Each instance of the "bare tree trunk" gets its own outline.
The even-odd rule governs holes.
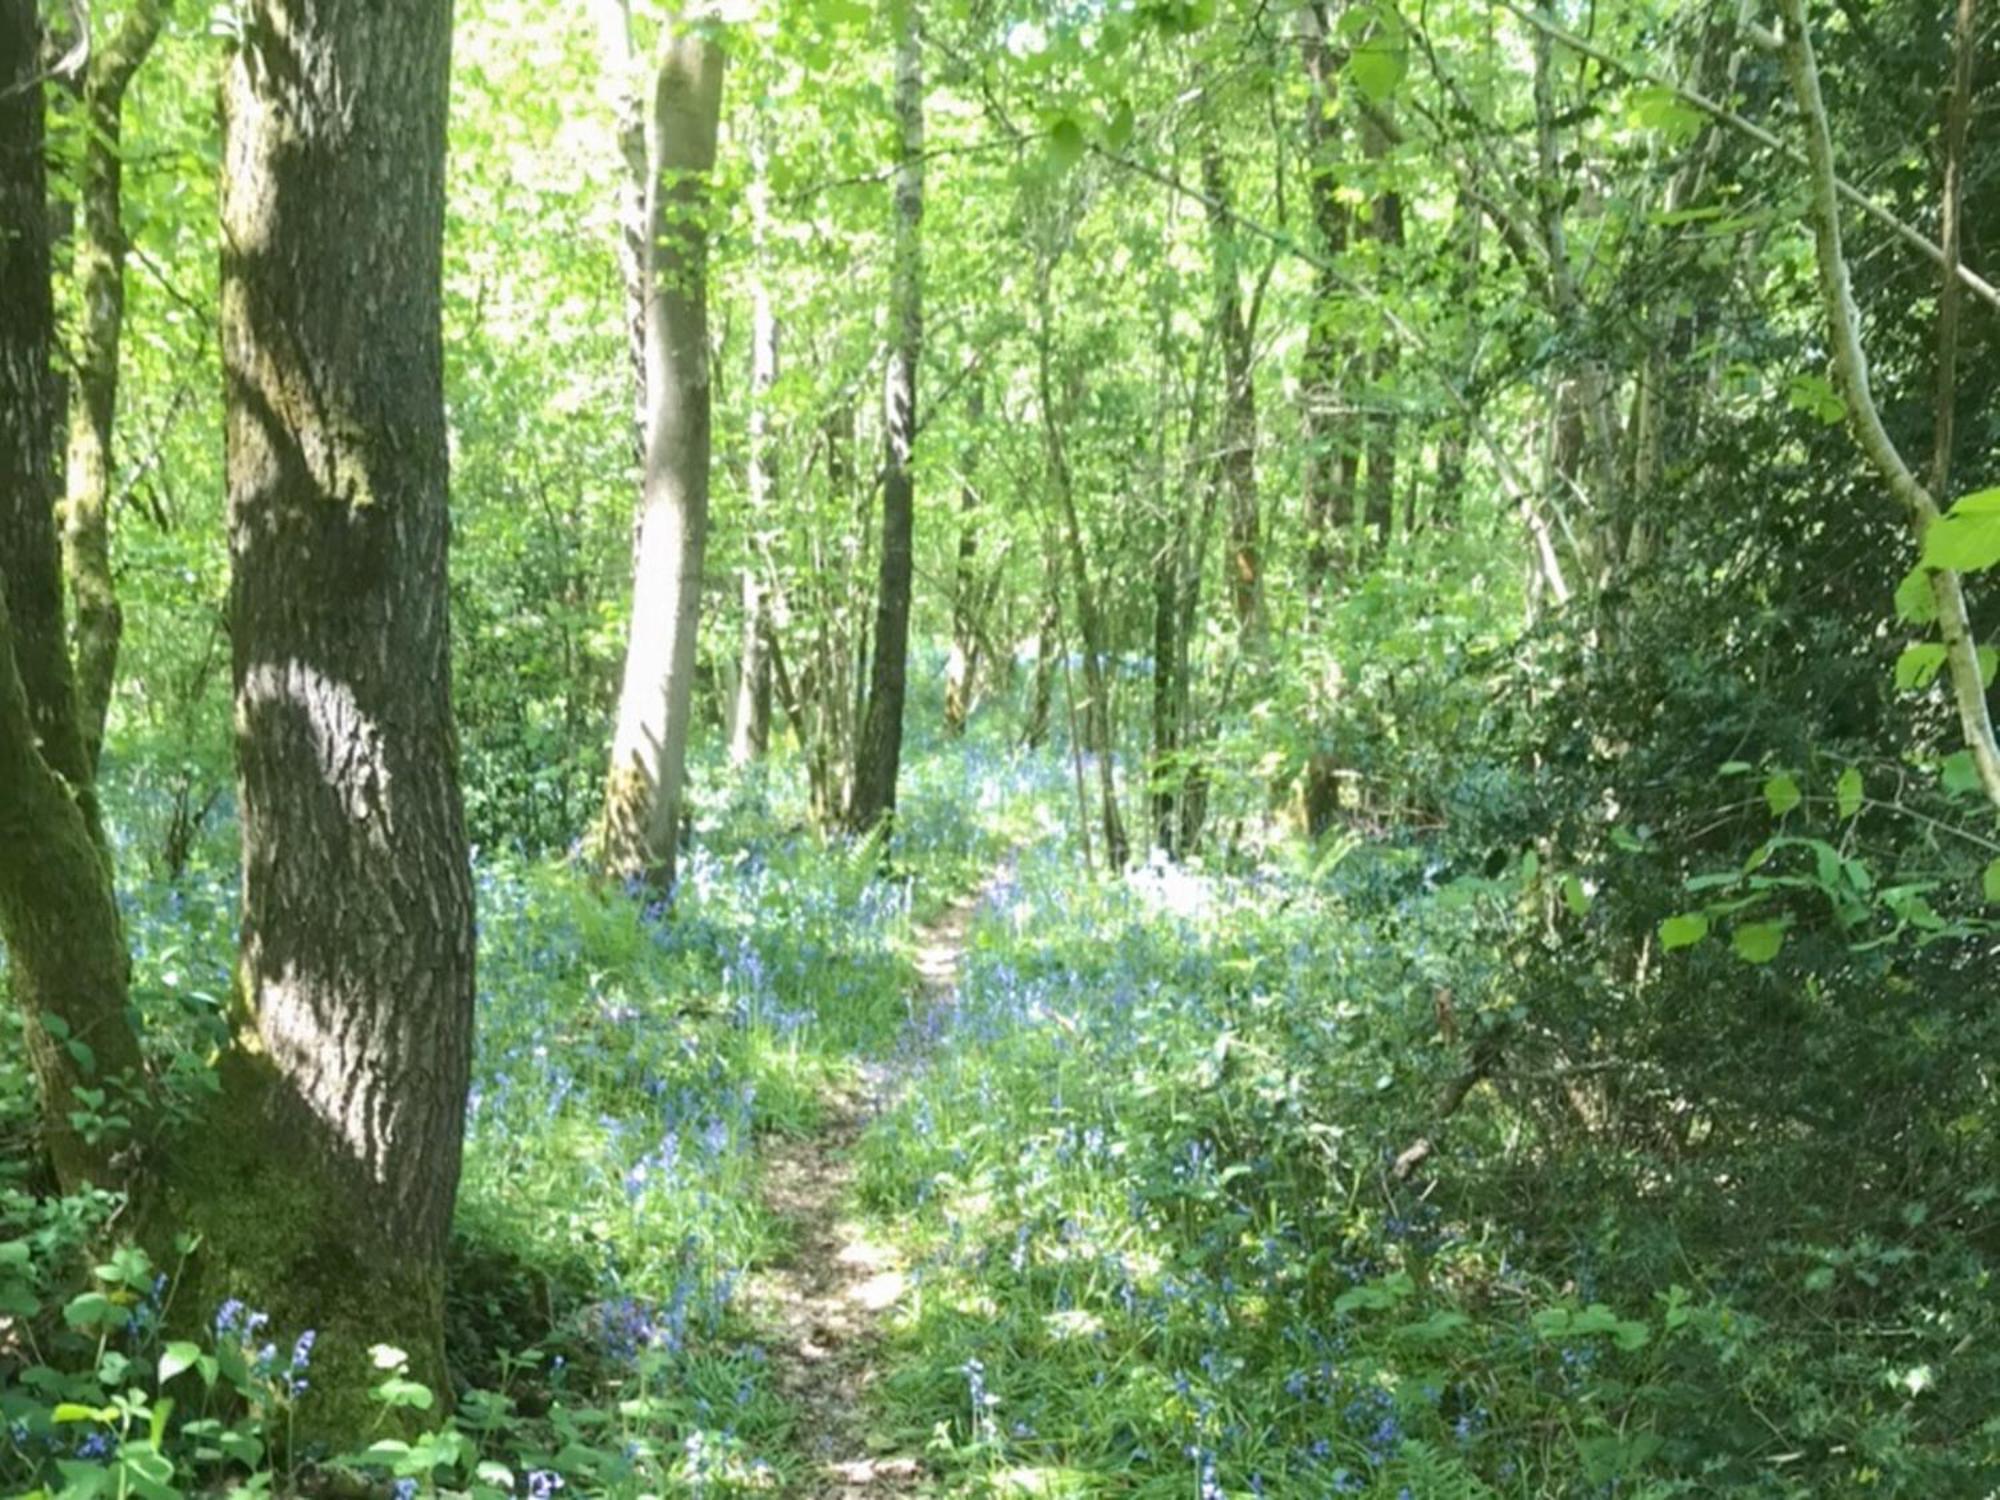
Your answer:
[[[953,587],[953,638],[946,676],[944,723],[948,735],[962,734],[973,705],[980,665],[980,585],[978,567],[979,494],[972,478],[973,464],[985,415],[984,382],[975,371],[968,395],[967,414],[974,436],[965,453],[961,493],[961,517]]]
[[[1309,449],[1306,462],[1306,584],[1309,597],[1317,601],[1350,545],[1353,531],[1356,469],[1352,443],[1339,418],[1343,403],[1342,380],[1352,350],[1337,328],[1341,283],[1334,269],[1347,253],[1352,214],[1337,194],[1339,135],[1334,109],[1336,66],[1317,5],[1307,4],[1300,11],[1301,44],[1310,86],[1307,107],[1307,193],[1317,240],[1318,258],[1303,360],[1303,405]]]
[[[1053,366],[1052,263],[1045,257],[1039,265],[1038,392],[1049,477],[1069,555],[1072,596],[1082,642],[1087,700],[1084,717],[1084,736],[1098,763],[1106,867],[1115,874],[1129,863],[1129,847],[1119,810],[1116,782],[1109,682],[1105,669],[1106,639],[1099,599],[1092,578],[1062,431],[1062,402],[1057,393]]]
[[[122,118],[126,87],[156,40],[162,20],[160,0],[135,0],[116,33],[91,51],[82,82],[85,127],[80,188],[82,219],[75,245],[76,275],[82,301],[81,333],[74,359],[75,400],[71,404],[63,533],[65,565],[76,609],[75,636],[78,718],[86,755],[95,768],[101,749],[124,621],[111,568],[109,537],[113,442],[125,297],[124,266],[126,248],[122,212]]]
[[[68,655],[64,647],[55,514],[57,399],[38,21],[34,0],[0,0],[0,225],[0,432],[0,934],[42,1103],[44,1136],[58,1180],[66,1190],[120,1183],[125,1135],[86,1128],[90,1116],[110,1112],[87,1104],[79,1090],[109,1090],[115,1079],[143,1092],[142,1055],[127,1016],[128,958],[96,814],[89,757],[77,725]]]
[[[923,205],[923,82],[917,0],[900,0],[895,9],[897,32],[895,103],[899,132],[891,302],[892,345],[885,382],[886,466],[883,487],[880,570],[869,691],[859,739],[849,824],[856,831],[866,831],[893,814],[901,752],[912,584],[914,501],[912,459],[916,428],[917,372],[922,342],[922,272],[920,228]]]
[[[1257,420],[1254,375],[1253,329],[1244,308],[1234,230],[1228,209],[1228,188],[1219,147],[1211,139],[1202,154],[1203,191],[1208,204],[1218,335],[1222,350],[1225,385],[1222,443],[1218,462],[1230,495],[1229,523],[1231,600],[1239,632],[1254,647],[1262,632],[1262,593],[1260,519],[1256,479]]]
[[[1386,549],[1393,531],[1399,426],[1393,387],[1399,365],[1399,344],[1393,339],[1382,341],[1371,361],[1371,399],[1377,408],[1368,420],[1366,517],[1376,551]],[[1391,189],[1377,193],[1367,228],[1368,235],[1380,248],[1376,261],[1378,277],[1392,271],[1403,244],[1403,209],[1401,195]],[[1378,164],[1388,156],[1390,143],[1382,126],[1372,116],[1364,118],[1362,130],[1364,156]]]
[[[1806,127],[1817,260],[1823,307],[1831,332],[1834,361],[1855,439],[1905,512],[1921,554],[1927,534],[1942,516],[1936,499],[1909,468],[1882,421],[1873,393],[1839,222],[1839,199],[1830,128],[1802,0],[1779,0],[1785,27],[1783,51],[1795,98]],[[1926,569],[1962,733],[1985,795],[2000,808],[2000,744],[1996,744],[1984,680],[1959,574],[1948,568]],[[1956,258],[1946,256],[1946,278],[1954,290],[1940,307],[1940,379],[1955,357]],[[1951,439],[1944,433],[1934,462],[1940,471],[1948,466]],[[1957,173],[1948,175],[1948,190],[1957,188]],[[1953,205],[1951,232],[1956,233],[1957,208]],[[1955,69],[1968,66],[1962,49]],[[1955,40],[1964,48],[1963,30]]]
[[[205,1238],[189,1303],[206,1308],[228,1294],[253,1299],[282,1327],[319,1329],[314,1401],[300,1405],[301,1434],[351,1442],[369,1420],[370,1345],[387,1342],[409,1350],[415,1375],[447,1396],[442,1345],[443,1262],[460,1170],[474,993],[473,906],[452,711],[447,617],[448,467],[440,301],[451,1],[253,0],[225,81],[222,296],[236,738],[243,866],[243,916],[233,1044],[221,1061],[222,1092],[174,1165],[188,1224]]]
[[[708,203],[719,119],[724,55],[718,42],[697,30],[668,30],[660,38],[653,76],[648,144],[645,320],[647,436],[635,564],[632,621],[606,790],[602,858],[608,874],[670,890],[674,880],[687,746],[692,722],[695,655],[707,527],[711,422],[706,281]]]
[[[752,364],[748,416],[750,541],[741,580],[743,624],[736,706],[732,717],[731,762],[739,767],[762,757],[768,749],[772,691],[771,648],[771,605],[760,568],[763,534],[777,501],[778,467],[772,429],[772,405],[779,364],[779,331],[767,280],[768,232],[768,186],[766,180],[766,151],[760,134],[753,148],[754,163],[750,197],[752,217]]]

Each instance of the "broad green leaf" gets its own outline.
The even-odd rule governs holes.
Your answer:
[[[1843,400],[1830,382],[1822,376],[1806,374],[1792,376],[1788,389],[1788,403],[1794,409],[1810,414],[1825,425],[1835,425],[1844,420],[1846,409]]]
[[[1985,490],[1961,497],[1944,517],[1932,524],[1924,537],[1923,564],[1933,568],[1946,568],[1964,572],[1984,570],[2000,561],[2000,490]]]
[[[1927,626],[1936,620],[1936,604],[1932,589],[1929,570],[1919,567],[1911,570],[1898,585],[1894,598],[1898,618],[1904,622]]]
[[[1408,62],[1407,45],[1401,36],[1379,31],[1354,49],[1350,57],[1347,70],[1353,82],[1367,100],[1376,103],[1385,102],[1392,96],[1407,72]]]
[[[1627,119],[1636,128],[1662,131],[1672,138],[1680,139],[1692,134],[1705,123],[1705,117],[1668,88],[1657,85],[1646,85],[1631,90],[1626,97]],[[1719,207],[1701,211],[1710,216],[1720,212]]]
[[[1763,788],[1763,793],[1773,816],[1780,818],[1799,806],[1802,800],[1802,794],[1793,777],[1788,772],[1778,772],[1766,779]]]
[[[1575,916],[1581,917],[1587,914],[1592,904],[1590,895],[1584,888],[1580,879],[1576,874],[1570,873],[1565,876],[1561,884],[1561,891],[1564,902]]]
[[[1896,686],[1903,691],[1920,691],[1929,688],[1948,657],[1946,648],[1940,643],[1912,644],[1901,653],[1895,667]]]
[[[175,1341],[167,1344],[161,1353],[158,1364],[158,1382],[163,1385],[180,1373],[196,1366],[201,1358],[201,1351],[196,1344],[186,1341]]]
[[[1663,951],[1672,951],[1699,943],[1709,932],[1709,922],[1707,917],[1700,913],[1688,913],[1670,917],[1661,922],[1659,929],[1660,940]]]
[[[1982,889],[1985,900],[1990,904],[2000,904],[2000,859],[1995,859],[1986,866],[1982,878]]]
[[[1122,99],[1104,126],[1104,142],[1108,150],[1115,153],[1122,152],[1132,139],[1135,125],[1134,110],[1129,100]]]
[[[1072,168],[1082,159],[1087,149],[1087,140],[1082,128],[1074,118],[1066,115],[1056,120],[1050,128],[1048,136],[1048,155],[1061,172]]]
[[[1857,768],[1850,766],[1841,774],[1836,789],[1838,814],[1843,819],[1853,818],[1859,811],[1864,801],[1864,787],[1862,775]]]
[[[1975,652],[1983,685],[1990,688],[1994,685],[1996,671],[2000,671],[2000,650],[1988,645],[1980,645]]]
[[[1941,768],[1941,784],[1948,793],[1961,794],[1977,790],[1979,786],[1978,772],[1971,753],[1964,749],[1946,757]]]
[[[1744,924],[1737,927],[1732,934],[1732,950],[1744,961],[1754,964],[1765,964],[1773,960],[1783,948],[1786,929],[1784,923],[1777,921]]]

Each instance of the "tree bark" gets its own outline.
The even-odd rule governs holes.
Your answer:
[[[1303,359],[1303,403],[1308,450],[1306,461],[1306,585],[1309,598],[1317,602],[1352,542],[1357,467],[1351,442],[1340,420],[1342,372],[1353,353],[1338,329],[1341,280],[1335,270],[1347,253],[1352,214],[1337,194],[1340,137],[1333,113],[1337,71],[1318,6],[1307,4],[1300,11],[1301,45],[1310,86],[1307,107],[1307,192],[1319,252]]]
[[[319,1329],[314,1401],[300,1406],[301,1433],[351,1441],[367,1424],[371,1344],[407,1348],[413,1373],[448,1398],[442,1355],[442,1268],[460,1170],[474,993],[473,907],[451,705],[447,612],[448,474],[441,329],[441,272],[451,1],[253,0],[225,81],[221,277],[236,754],[242,829],[242,935],[233,1023],[211,1119],[188,1135],[174,1164],[182,1215],[206,1245],[185,1298],[205,1310],[227,1295],[253,1299],[282,1327]]]
[[[1252,326],[1244,308],[1232,218],[1228,208],[1228,188],[1219,147],[1211,140],[1202,151],[1202,174],[1209,219],[1217,328],[1222,351],[1225,387],[1219,467],[1230,497],[1229,518],[1231,600],[1238,629],[1245,641],[1255,644],[1262,633],[1262,591],[1260,518],[1256,479],[1257,420]]]
[[[42,1103],[45,1139],[58,1180],[67,1191],[92,1183],[115,1187],[125,1175],[122,1132],[99,1129],[88,1117],[132,1112],[119,1098],[145,1089],[140,1049],[127,1013],[128,963],[109,867],[97,824],[90,765],[77,724],[63,630],[55,516],[57,401],[38,23],[34,0],[0,0],[0,225],[0,390],[0,933]],[[104,1091],[95,1105],[83,1091]]]
[[[670,890],[675,873],[686,751],[692,721],[696,645],[707,525],[711,421],[706,290],[707,213],[720,110],[724,53],[717,42],[696,31],[669,30],[660,39],[651,89],[645,255],[645,376],[648,410],[631,626],[606,790],[602,858],[608,874]]]
[[[849,825],[863,833],[893,814],[900,761],[912,585],[914,501],[912,455],[916,429],[916,386],[922,336],[922,273],[920,227],[923,205],[923,88],[917,0],[901,0],[896,9],[897,40],[895,107],[899,132],[891,295],[891,350],[885,381],[886,464],[883,487],[880,569],[869,690],[859,738]]]
[[[111,566],[109,536],[114,433],[125,300],[124,269],[126,246],[122,212],[122,129],[124,96],[130,80],[156,41],[162,21],[162,0],[134,0],[117,32],[91,52],[82,82],[84,121],[80,188],[81,218],[75,245],[76,278],[82,302],[80,338],[75,352],[63,520],[64,559],[76,612],[74,627],[78,722],[85,753],[94,769],[100,755],[124,623]]]

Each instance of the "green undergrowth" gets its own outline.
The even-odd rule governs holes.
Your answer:
[[[896,1319],[885,1423],[932,1457],[950,1494],[1451,1497],[1988,1494],[2000,1456],[1972,1342],[1993,1324],[1985,1263],[1962,1238],[1918,1268],[1882,1241],[1838,1308],[1795,1244],[1736,1247],[1695,1236],[1720,1187],[1696,1159],[1668,1169],[1614,1143],[1560,1165],[1525,1096],[1481,1085],[1442,1128],[1434,1102],[1486,1038],[1517,1036],[1533,1013],[1509,941],[1532,911],[1533,871],[1450,879],[1425,849],[1348,848],[1225,878],[1158,866],[1115,885],[1080,880],[1073,852],[1053,843],[1030,851],[980,910],[962,995],[925,1026],[926,1069],[863,1145],[866,1201],[914,1268]],[[1396,1160],[1430,1132],[1437,1149],[1404,1177]]]
[[[788,815],[800,800],[784,763],[698,808],[699,830],[671,906],[640,891],[605,890],[566,861],[490,852],[474,861],[481,942],[475,1068],[446,1304],[452,1411],[383,1351],[365,1401],[378,1413],[360,1447],[341,1453],[299,1438],[315,1405],[364,1394],[316,1389],[320,1374],[342,1363],[302,1318],[287,1326],[225,1294],[207,1308],[207,1251],[184,1242],[170,1264],[118,1246],[117,1200],[56,1197],[30,1169],[34,1106],[26,1073],[0,1067],[0,1129],[19,1144],[0,1183],[0,1492],[72,1496],[288,1491],[331,1467],[388,1494],[764,1494],[790,1483],[800,1440],[737,1291],[778,1237],[756,1193],[759,1139],[814,1131],[826,1096],[869,1054],[889,1051],[909,1019],[911,932],[1018,838],[1047,781],[1042,768],[979,740],[910,768],[894,840],[820,840]],[[208,1091],[235,940],[228,825],[219,822],[174,879],[145,874],[156,812],[141,789],[125,806],[126,911],[149,1047],[189,1122]]]

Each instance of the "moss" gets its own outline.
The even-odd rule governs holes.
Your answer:
[[[299,1333],[316,1331],[307,1391],[298,1402],[291,1434],[307,1448],[335,1454],[384,1435],[402,1435],[435,1424],[449,1407],[452,1393],[443,1345],[443,1266],[395,1245],[370,1245],[355,1235],[361,1216],[350,1211],[349,1188],[316,1171],[304,1142],[284,1140],[272,1127],[268,1102],[277,1074],[267,1059],[238,1050],[223,1060],[221,1091],[204,1120],[173,1145],[169,1198],[174,1224],[200,1237],[175,1302],[175,1321],[205,1341],[218,1305],[233,1297],[269,1315],[270,1336],[284,1358]],[[428,1411],[386,1411],[369,1393],[383,1378],[369,1351],[380,1343],[402,1349],[409,1357],[408,1376],[432,1388],[436,1404]]]

